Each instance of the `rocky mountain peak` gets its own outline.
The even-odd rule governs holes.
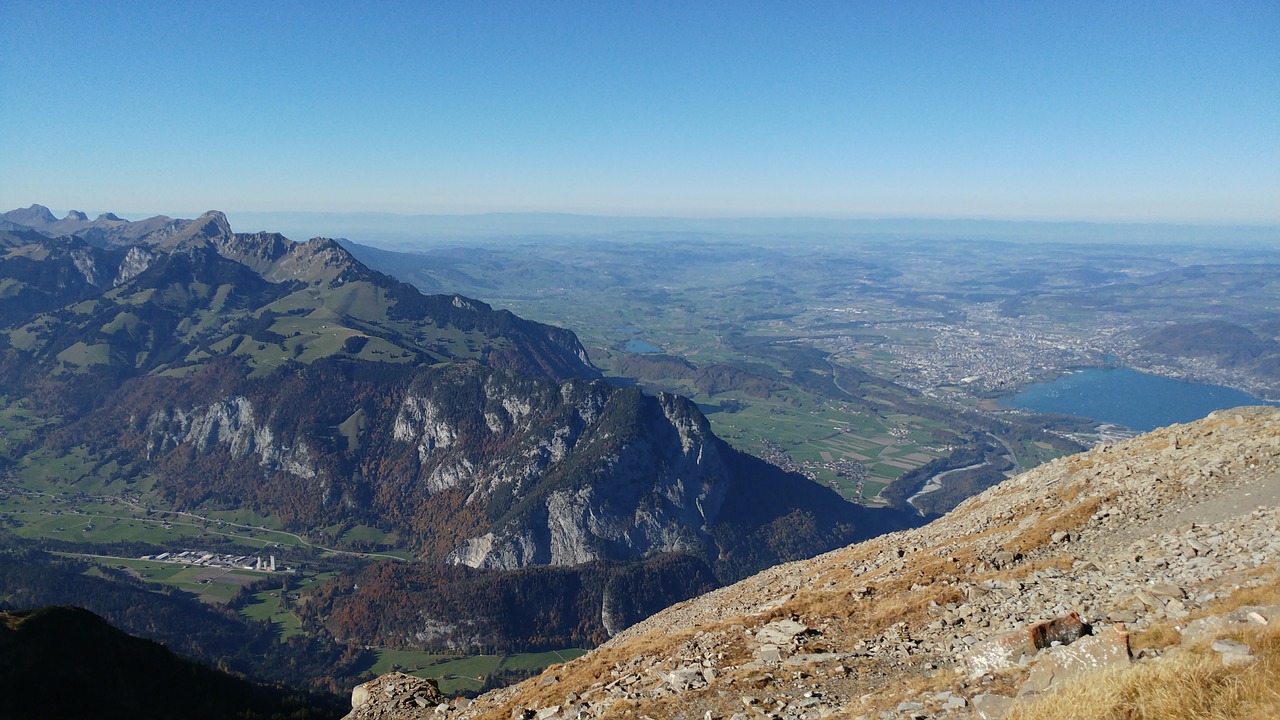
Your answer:
[[[1201,682],[1206,694],[1225,683],[1243,688],[1243,703],[1223,717],[1274,716],[1280,609],[1280,408],[1240,408],[1051,462],[972,497],[930,525],[881,536],[816,558],[783,565],[659,613],[620,633],[592,652],[520,685],[436,708],[432,717],[447,720],[482,718],[746,718],[1003,718],[1023,707],[1074,707],[1085,697],[1100,710],[1073,717],[1130,715],[1140,688],[1177,681],[1187,694]],[[384,718],[413,717],[386,707]],[[361,718],[377,710],[364,704]]]
[[[227,238],[233,234],[229,223],[224,213],[215,210],[211,210],[204,213],[193,222],[185,231],[191,237],[200,237],[212,240]]]
[[[57,222],[57,218],[53,215],[47,207],[37,204],[32,204],[31,206],[10,211],[3,214],[3,218],[19,225],[38,229],[46,225]]]
[[[67,221],[84,222],[88,219],[86,214],[80,211],[74,210],[70,210],[62,220]]]
[[[121,218],[112,212],[99,214],[95,221],[96,222],[108,221],[111,222],[126,222]]]
[[[194,220],[190,221],[181,228],[169,233],[162,233],[155,237],[148,239],[154,244],[172,247],[193,247],[219,241],[225,241],[233,235],[230,225],[223,213],[219,211],[208,211]]]
[[[318,237],[302,243],[291,243],[287,250],[263,276],[276,282],[291,280],[338,282],[346,278],[355,269],[362,266],[349,252],[333,239]]]

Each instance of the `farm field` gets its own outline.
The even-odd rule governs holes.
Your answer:
[[[232,545],[247,553],[274,549],[281,555],[291,547],[308,555],[330,553],[404,560],[412,558],[409,553],[395,549],[366,553],[330,548],[301,535],[279,529],[279,519],[242,509],[189,512],[170,510],[152,493],[153,478],[136,476],[113,460],[105,462],[89,459],[84,448],[76,446],[60,457],[43,448],[27,454],[0,482],[0,519],[16,537],[28,539],[46,539],[85,544],[106,544],[135,543],[172,549]],[[396,541],[394,536],[370,526],[352,525],[324,528],[327,537],[343,542],[358,542],[379,547]]]
[[[582,656],[587,651],[580,649],[570,649],[532,653],[501,655],[483,655],[464,657],[383,649],[377,651],[378,661],[372,670],[378,674],[397,670],[418,676],[436,679],[443,694],[449,695],[465,692],[477,692],[483,687],[488,676],[506,671],[532,674],[540,671],[551,665],[567,661]]]

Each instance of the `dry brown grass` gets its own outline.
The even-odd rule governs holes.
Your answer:
[[[1164,620],[1153,624],[1145,629],[1130,634],[1130,648],[1134,655],[1145,649],[1161,649],[1181,643],[1181,633],[1176,629],[1174,621]]]
[[[915,591],[901,592],[889,600],[872,601],[869,611],[865,616],[869,630],[880,631],[898,622],[919,623],[929,618],[931,609],[937,606],[957,603],[963,600],[963,593],[955,586],[942,586],[934,585]]]
[[[1245,605],[1270,605],[1280,603],[1280,567],[1274,566],[1258,568],[1248,574],[1257,577],[1273,576],[1265,582],[1256,587],[1239,589],[1226,598],[1217,599],[1208,605],[1204,614],[1224,614]]]
[[[656,634],[641,637],[624,650],[616,648],[598,649],[580,659],[550,667],[539,676],[522,684],[518,700],[500,704],[479,716],[480,720],[509,720],[515,707],[543,707],[559,704],[569,692],[585,693],[595,682],[607,682],[613,679],[612,671],[616,664],[625,664],[633,658],[646,653],[667,649],[687,639],[693,633],[681,633],[663,637]],[[543,680],[553,675],[558,681],[544,685]]]
[[[876,717],[886,711],[892,711],[900,702],[917,700],[927,694],[937,693],[945,690],[956,691],[960,689],[954,674],[946,671],[935,671],[902,676],[894,679],[892,683],[882,687],[864,697],[858,708],[858,715],[865,717]]]
[[[1094,467],[1095,461],[1091,452],[1086,452],[1071,456],[1063,460],[1064,465],[1068,472],[1074,473]]]
[[[867,598],[857,597],[846,591],[829,592],[799,590],[794,597],[779,609],[779,616],[796,615],[802,619],[817,623],[826,618],[841,622],[841,627],[851,641],[876,635],[891,625],[900,622],[919,623],[929,616],[930,610],[934,607],[963,601],[962,591],[954,585],[934,581],[945,575],[955,576],[958,571],[954,564],[939,561],[920,572],[918,568],[869,584],[873,594]]]
[[[1016,707],[1007,720],[1259,720],[1280,717],[1280,626],[1273,624],[1253,628],[1231,636],[1248,644],[1254,651],[1257,662],[1245,668],[1226,668],[1217,653],[1203,646],[1188,650],[1175,650],[1159,660],[1135,664],[1122,669],[1097,672],[1077,679],[1058,690]],[[1250,595],[1266,598],[1266,592],[1243,591],[1241,604],[1249,604]]]
[[[1079,481],[1075,481],[1064,487],[1058,487],[1056,493],[1061,501],[1065,504],[1069,504],[1075,500],[1085,488],[1085,484]]]
[[[1004,548],[1013,552],[1028,553],[1050,542],[1052,534],[1059,531],[1068,531],[1075,530],[1088,522],[1106,500],[1110,500],[1114,493],[1106,497],[1092,497],[1073,504],[1040,520],[1007,543]]]

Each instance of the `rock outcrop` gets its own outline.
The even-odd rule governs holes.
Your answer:
[[[1227,673],[1265,673],[1257,686],[1276,688],[1274,634],[1280,608],[1280,514],[1280,408],[1251,408],[1218,412],[1199,422],[1171,427],[1050,463],[984,492],[928,526],[890,534],[809,560],[783,565],[664,611],[626,630],[581,659],[547,669],[541,678],[438,709],[435,718],[582,718],[633,717],[745,720],[752,718],[999,718],[1096,672],[1124,673],[1131,665],[1156,670],[1190,653]],[[1246,712],[1274,712],[1280,699],[1261,697]]]
[[[351,720],[377,720],[390,717],[423,720],[434,717],[438,708],[449,708],[448,704],[433,681],[394,671],[358,686],[352,692],[352,711],[347,717]]]

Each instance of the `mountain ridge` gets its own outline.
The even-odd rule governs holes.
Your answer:
[[[849,236],[1019,239],[1043,242],[1208,243],[1244,246],[1275,242],[1275,225],[1233,226],[1134,222],[1042,221],[959,218],[699,217],[621,216],[544,212],[501,212],[470,214],[322,213],[291,212],[233,212],[239,223],[282,228],[305,235],[321,229],[362,241],[369,240],[391,243],[430,241],[456,242],[458,238],[478,239],[564,235],[594,236],[609,235],[634,241],[652,233],[715,235],[771,235],[785,237]]]
[[[338,243],[322,237],[298,244],[277,233],[234,233],[224,214],[210,210],[194,220],[103,221],[114,234],[47,237],[0,253],[0,302],[9,303],[0,325],[0,368],[5,402],[18,404],[35,429],[13,459],[21,468],[28,452],[84,459],[87,476],[181,512],[241,510],[339,549],[356,549],[341,537],[349,527],[422,561],[498,572],[604,564],[604,571],[520,575],[530,582],[595,583],[576,595],[568,636],[596,642],[667,602],[765,567],[918,522],[912,514],[853,506],[825,487],[734,450],[715,436],[697,406],[684,398],[606,384],[572,331],[532,322],[462,295],[428,295],[363,265]],[[361,643],[355,628],[416,643],[414,628],[379,629],[356,622],[341,629],[346,640]],[[666,562],[688,587],[653,587],[646,570]],[[439,642],[472,647],[486,642],[464,628]],[[646,595],[629,603],[604,587],[645,586]],[[38,211],[6,215],[59,227]],[[335,592],[334,607],[367,601]],[[54,476],[48,482],[74,489],[77,481]],[[473,585],[487,593],[496,585],[482,578]],[[444,575],[424,572],[406,583]],[[673,553],[688,561],[661,561]]]
[[[364,348],[372,337],[398,338],[399,352],[377,343],[361,356],[370,359],[389,354],[403,362],[416,358],[442,360],[462,355],[554,378],[599,376],[576,337],[567,330],[530,322],[462,296],[424,296],[410,286],[365,267],[336,242],[322,237],[298,244],[277,233],[234,234],[223,213],[211,210],[192,222],[153,218],[141,222],[113,221],[117,236],[106,242],[89,234],[47,237],[51,224],[12,234],[13,247],[0,257],[1,302],[8,308],[5,325],[102,294],[95,307],[108,300],[111,312],[134,326],[134,306],[154,307],[170,316],[162,321],[166,332],[189,344],[185,365],[197,364],[219,340],[216,327],[196,327],[184,332],[180,325],[198,311],[224,316],[224,292],[237,293],[237,283],[266,281],[272,289],[254,307],[242,307],[240,316],[267,320],[311,310],[339,323]],[[18,327],[18,349],[58,355],[78,340],[90,349],[126,337],[111,331],[101,333],[85,323],[97,321],[91,308],[87,319],[74,312],[47,317],[25,330]],[[257,353],[240,351],[250,362],[276,366],[288,360],[304,362],[333,353],[314,332],[326,323],[297,324],[291,332],[308,337],[288,344],[279,341],[279,351],[263,358]],[[88,352],[89,364],[121,364],[129,361],[114,350]],[[47,349],[41,335],[49,334],[51,322],[68,341]],[[222,272],[223,281],[214,287],[191,275],[195,272]],[[135,368],[162,372],[166,369],[147,365],[149,358],[135,357]],[[395,325],[390,332],[371,326],[384,317]],[[450,326],[470,334],[460,348]],[[29,219],[33,211],[6,212],[6,218]],[[245,269],[231,272],[216,270],[224,261]],[[33,242],[29,232],[46,232],[45,236]],[[67,327],[68,323],[82,327],[79,333]]]

